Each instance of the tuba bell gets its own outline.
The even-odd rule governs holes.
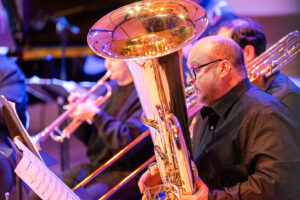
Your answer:
[[[127,5],[112,12],[103,17],[93,25],[88,34],[87,39],[89,46],[97,55],[108,58],[121,59],[125,60],[133,79],[144,113],[142,117],[143,122],[148,126],[150,130],[157,162],[162,178],[163,184],[154,188],[150,188],[147,194],[148,199],[155,199],[162,191],[165,195],[166,199],[178,199],[180,194],[193,194],[195,191],[193,170],[191,166],[191,152],[190,135],[188,125],[182,69],[182,48],[189,44],[200,36],[204,30],[207,24],[207,18],[205,10],[200,6],[192,2],[185,0],[146,0]]]

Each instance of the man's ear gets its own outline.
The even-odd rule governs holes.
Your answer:
[[[243,50],[245,65],[246,65],[250,62],[256,57],[255,52],[255,48],[251,45],[246,45],[244,49]]]
[[[226,77],[229,73],[232,67],[231,63],[229,61],[225,60],[223,60],[221,64],[220,62],[219,68],[220,76],[221,78]]]

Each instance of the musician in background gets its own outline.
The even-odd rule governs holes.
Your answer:
[[[142,109],[129,71],[124,61],[111,59],[106,59],[105,64],[106,68],[111,71],[111,75],[110,79],[116,82],[116,86],[113,90],[109,99],[99,108],[90,100],[85,103],[79,105],[71,117],[76,119],[88,121],[90,124],[83,124],[75,133],[78,137],[87,147],[87,153],[90,163],[85,163],[75,167],[63,173],[63,179],[66,184],[72,188],[93,172],[96,169],[127,145],[147,129],[140,120]],[[93,199],[97,199],[118,183],[141,164],[146,161],[149,157],[153,155],[153,147],[150,137],[148,137],[136,147],[129,152],[123,157],[88,184],[85,188],[87,192]],[[140,199],[140,194],[137,187],[136,180],[135,183],[129,183],[129,186],[125,186],[125,191],[119,196],[113,198],[118,199]],[[74,95],[69,98],[74,101]]]
[[[25,76],[21,70],[18,65],[13,62],[5,55],[0,55],[0,94],[6,97],[10,101],[15,103],[17,113],[24,127],[28,128],[29,118],[27,112],[27,105],[28,99],[25,87]],[[4,192],[11,192],[13,187],[15,184],[15,178],[13,174],[13,170],[16,164],[15,154],[11,155],[8,160],[1,150],[0,155],[0,199],[5,199]],[[6,148],[11,147],[7,138],[11,138],[2,114],[2,110],[0,108],[0,147]]]
[[[219,35],[223,35],[232,38],[243,49],[245,65],[246,65],[266,50],[266,38],[264,33],[260,25],[248,18],[240,18],[225,22],[224,22],[217,27],[212,33]],[[279,71],[272,75],[267,78],[263,75],[262,75],[254,81],[252,83],[264,91],[278,99],[289,108],[296,118],[296,120],[300,125],[300,90],[289,78]]]
[[[182,195],[180,200],[235,199],[254,199],[258,200],[287,199],[300,199],[300,151],[299,146],[300,140],[299,129],[292,114],[280,101],[256,87],[250,84],[244,64],[242,49],[230,38],[223,36],[208,36],[198,41],[192,48],[188,58],[188,66],[190,70],[188,79],[190,84],[194,85],[196,89],[198,102],[204,105],[197,117],[192,142],[192,148],[193,160],[197,167],[200,178],[196,178],[197,192],[193,195]],[[141,192],[145,192],[145,187],[156,185],[161,181],[158,171],[158,167],[154,165],[142,175],[139,184]]]

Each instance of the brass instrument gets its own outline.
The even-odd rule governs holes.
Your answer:
[[[90,30],[87,38],[89,46],[94,52],[103,57],[119,59],[124,59],[130,71],[141,102],[144,114],[142,118],[145,124],[150,127],[151,136],[154,144],[154,148],[163,183],[162,185],[158,186],[159,190],[153,194],[154,188],[150,189],[148,195],[148,199],[155,199],[161,191],[165,193],[167,199],[174,199],[178,198],[179,194],[191,194],[195,192],[193,171],[191,167],[190,158],[191,153],[190,140],[190,136],[188,128],[182,70],[182,53],[181,49],[199,37],[204,30],[207,24],[207,17],[203,8],[192,2],[184,0],[146,0],[127,5],[116,10],[108,14],[99,20]]]
[[[295,58],[300,51],[299,44],[300,46],[300,38],[299,31],[296,30],[290,33],[281,39],[276,43],[264,52],[249,63],[248,63],[246,67],[248,72],[248,79],[252,82],[260,76],[267,78],[278,71],[283,67],[289,62]]]
[[[194,86],[195,85],[192,85],[185,88],[186,98],[186,105],[188,118],[193,117],[194,117],[197,112],[202,108],[202,105],[198,103],[197,97],[196,90]],[[191,128],[190,131],[192,134]]]
[[[186,103],[187,111],[193,104],[197,103],[195,102],[196,100],[196,96],[195,89],[194,85],[192,85],[185,88],[186,101]]]
[[[102,78],[98,80],[96,84],[77,101],[71,104],[72,105],[53,122],[44,129],[44,130],[37,134],[31,137],[33,142],[38,145],[40,143],[45,141],[49,136],[55,141],[59,142],[63,142],[65,138],[70,138],[73,132],[81,125],[83,121],[74,119],[62,130],[59,128],[69,117],[72,112],[74,112],[78,105],[85,102],[90,96],[92,94],[101,87],[104,86],[106,87],[107,91],[104,96],[100,96],[94,101],[95,105],[100,106],[110,97],[112,89],[108,82],[106,81],[110,76],[111,72],[107,70],[107,72]]]

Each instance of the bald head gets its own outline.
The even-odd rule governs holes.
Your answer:
[[[239,73],[241,73],[245,74],[246,72],[244,65],[244,61],[242,49],[232,40],[230,38],[223,36],[213,35],[215,36],[210,36],[203,38],[196,43],[192,48],[188,57],[188,67],[189,65],[190,67],[193,62],[198,64],[199,65],[219,59],[226,60],[228,60]]]

